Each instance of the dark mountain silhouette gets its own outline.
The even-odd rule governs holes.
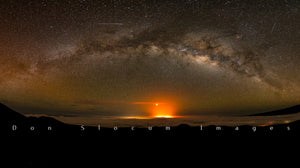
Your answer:
[[[38,122],[45,123],[49,123],[57,125],[58,124],[63,124],[63,123],[50,117],[43,117],[45,116],[37,117],[26,117],[23,115],[18,113],[1,103],[0,104],[0,110],[1,120],[0,118],[1,124],[6,123],[13,123],[13,122],[17,123],[21,122],[22,123],[29,122],[40,123]]]
[[[6,121],[11,120],[24,120],[26,117],[18,113],[4,105],[0,103],[0,115],[1,115],[0,119],[2,123],[2,120]]]
[[[274,111],[261,113],[249,115],[250,116],[271,116],[282,115],[295,114],[300,112],[300,105],[295,105],[297,106],[294,106],[287,108]]]
[[[50,117],[27,117],[21,114],[16,112],[3,104],[0,103],[0,129],[1,133],[2,133],[10,135],[26,135],[24,136],[31,135],[68,135],[71,131],[73,135],[74,134],[74,130],[80,126],[70,125],[66,124],[55,119]],[[51,131],[49,131],[49,127],[51,127]],[[11,129],[14,127],[15,130]]]

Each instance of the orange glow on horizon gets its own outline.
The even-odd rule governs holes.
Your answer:
[[[131,104],[138,105],[154,105],[158,106],[160,104],[165,104],[167,103],[159,102],[134,102]]]
[[[174,115],[174,107],[170,104],[165,103],[163,104],[159,103],[155,103],[154,106],[154,108],[152,110],[152,116],[155,118],[172,118],[176,117]]]
[[[139,105],[138,109],[139,107],[140,109],[145,111],[144,115],[147,116],[152,119],[157,118],[177,118],[182,116],[177,116],[178,107],[178,103],[175,102],[178,102],[171,97],[156,97],[158,98],[153,98],[153,101],[137,101],[130,103],[134,105]]]
[[[158,115],[156,116],[130,116],[120,117],[120,119],[135,119],[140,120],[155,119],[166,119],[177,118],[181,118],[184,116],[179,116],[163,115]]]
[[[157,115],[159,116],[155,116],[155,118],[174,118],[174,116],[166,115]]]
[[[274,124],[273,122],[268,122],[268,123],[260,125],[258,125],[262,127],[269,126],[270,126]]]

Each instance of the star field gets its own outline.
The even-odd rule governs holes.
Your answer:
[[[148,103],[138,105],[133,102],[162,102],[173,107],[173,113],[179,115],[200,115],[204,114],[225,115],[243,115],[299,104],[300,82],[299,35],[299,1],[295,0],[246,1],[248,0],[218,1],[199,0],[191,1],[102,1],[83,0],[74,1],[28,1],[18,2],[9,1],[0,3],[0,101],[9,104],[25,114],[68,115],[84,116],[89,115],[112,116],[149,116],[152,108]]]

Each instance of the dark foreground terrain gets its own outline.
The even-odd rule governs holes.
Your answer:
[[[193,127],[183,124],[176,127],[153,127],[151,131],[147,128],[135,128],[133,131],[131,127],[125,128],[107,128],[89,127],[84,127],[84,131],[80,125],[69,125],[48,117],[26,117],[14,111],[0,103],[0,124],[1,140],[6,139],[9,141],[1,144],[5,147],[5,159],[2,158],[2,164],[12,167],[70,167],[74,166],[87,167],[91,167],[109,165],[117,167],[125,162],[131,164],[137,160],[142,160],[147,164],[157,160],[161,166],[161,160],[167,160],[167,165],[171,161],[177,165],[177,160],[181,160],[185,155],[187,159],[192,155],[195,157],[197,162],[205,160],[203,156],[210,157],[209,161],[214,160],[211,158],[220,159],[216,156],[229,156],[232,161],[237,161],[237,155],[233,155],[227,152],[229,151],[233,153],[235,148],[239,149],[236,153],[240,154],[241,150],[250,153],[261,153],[256,150],[261,147],[263,156],[266,150],[271,154],[270,149],[278,149],[282,144],[285,149],[292,149],[296,146],[290,141],[294,139],[298,145],[298,138],[293,138],[300,134],[300,121],[296,121],[288,124],[256,127],[246,125],[237,127],[215,126],[199,127]],[[280,136],[292,138],[276,138]],[[232,138],[230,137],[245,137],[247,138]],[[145,138],[135,138],[137,137],[147,137]],[[220,137],[228,137],[230,138],[218,138]],[[272,137],[270,138],[260,138],[262,137]],[[240,157],[245,157],[241,153]],[[259,137],[257,138],[248,138],[250,137]],[[165,159],[169,156],[169,160]]]
[[[144,136],[155,137],[157,136],[162,137],[183,136],[187,137],[192,136],[192,137],[219,136],[296,136],[300,135],[300,121],[296,121],[288,124],[273,125],[265,126],[253,126],[245,125],[233,127],[223,126],[213,126],[215,125],[199,127],[201,126],[193,127],[184,124],[173,127],[163,127],[141,128],[121,127],[117,128],[91,127],[75,125],[66,124],[49,117],[26,117],[14,111],[2,104],[0,104],[1,119],[0,120],[0,127],[1,135],[12,137],[15,136],[51,136],[68,137],[77,136],[100,137],[127,137]]]

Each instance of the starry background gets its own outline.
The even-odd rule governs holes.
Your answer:
[[[97,1],[90,0],[56,1],[46,0],[40,1],[27,0],[23,1],[0,1],[0,101],[23,114],[38,114],[54,116],[149,116],[154,110],[153,104],[158,103],[174,115],[189,116],[212,114],[213,115],[244,115],[273,110],[293,105],[300,104],[300,63],[299,46],[300,42],[299,1],[295,0],[218,0],[197,0],[173,1],[155,0],[151,1],[117,0]]]

